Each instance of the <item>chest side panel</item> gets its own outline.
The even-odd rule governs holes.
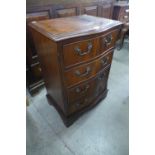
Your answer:
[[[62,87],[61,79],[61,75],[59,63],[57,50],[58,48],[57,44],[41,34],[33,29],[31,29],[32,35],[34,39],[38,54],[40,60],[43,73],[43,76],[45,81],[45,85],[47,89],[48,95],[50,95],[53,99],[61,108],[65,113],[64,107]]]

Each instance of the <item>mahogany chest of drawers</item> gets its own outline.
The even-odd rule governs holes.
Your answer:
[[[46,88],[47,90],[47,96],[51,104],[53,104],[62,117],[65,124],[67,126],[71,125],[79,116],[89,109],[93,107],[102,99],[106,97],[107,93],[107,85],[108,77],[111,65],[115,43],[120,31],[122,24],[121,22],[103,18],[86,15],[80,15],[82,16],[77,16],[62,18],[39,21],[34,21],[29,24],[29,27],[33,37],[40,61],[41,65]]]

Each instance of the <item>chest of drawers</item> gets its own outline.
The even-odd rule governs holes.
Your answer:
[[[95,106],[102,99],[107,95],[107,85],[108,77],[112,60],[115,43],[119,33],[122,25],[121,22],[108,19],[90,16],[86,15],[78,16],[64,18],[54,19],[39,21],[34,21],[28,25],[32,34],[41,64],[45,84],[47,91],[47,95],[49,102],[53,104],[62,117],[65,124],[67,126],[71,125],[76,119],[89,109]]]

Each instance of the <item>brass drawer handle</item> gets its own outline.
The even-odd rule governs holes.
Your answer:
[[[111,44],[113,39],[111,34],[109,35],[104,38],[105,46],[107,47]]]
[[[102,65],[104,65],[108,64],[109,57],[104,57],[101,61]]]
[[[83,90],[78,87],[77,89],[76,87],[76,93],[78,93],[82,94],[86,93],[88,89],[90,86],[88,85],[87,84]]]
[[[85,55],[90,53],[93,46],[92,43],[88,43],[88,50],[86,52],[82,52],[80,48],[79,47],[75,47],[75,49],[74,49],[77,54],[81,56]]]
[[[89,74],[91,70],[90,67],[87,67],[85,72],[84,73],[80,73],[80,71],[78,70],[75,71],[75,75],[80,76],[78,77],[83,77],[88,75]]]

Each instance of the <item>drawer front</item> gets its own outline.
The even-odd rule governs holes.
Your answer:
[[[101,57],[97,60],[97,67],[96,72],[97,70],[96,74],[97,73],[102,70],[106,68],[108,67],[106,66],[110,66],[112,62],[113,54],[114,51],[112,50],[106,53]]]
[[[114,47],[115,45],[116,40],[118,36],[119,30],[115,30],[111,32],[109,32],[109,33],[105,35],[100,37],[100,49],[98,54],[99,54],[103,53],[109,49]]]
[[[94,77],[98,72],[102,70],[106,67],[111,64],[113,53],[113,51],[109,51],[109,52],[105,54],[96,60],[95,60],[90,63],[78,66],[79,67],[74,67],[74,68],[67,71],[66,70],[64,74],[65,76],[65,85],[68,87],[70,87],[79,83],[83,81],[85,81],[92,77]]]
[[[67,67],[71,66],[75,64],[79,64],[79,63],[87,61],[95,57],[97,52],[99,49],[99,38],[93,38],[95,39],[86,40],[79,42],[74,43],[65,45],[63,47],[63,55],[64,63],[65,67]]]
[[[69,104],[69,114],[76,112],[93,103],[93,99],[94,101],[99,95],[105,91],[107,87],[107,83],[110,67],[109,68],[99,73],[99,75],[91,81],[78,86],[70,90],[69,90],[68,94]]]
[[[97,78],[97,83],[96,88],[94,94],[95,98],[96,97],[103,92],[104,92],[107,87],[107,82],[109,74],[110,68],[109,66],[108,68],[107,68],[101,72],[99,74]]]
[[[92,103],[92,98],[84,98],[80,99],[69,105],[68,113],[71,114],[77,112],[81,110],[87,106],[90,105],[91,101]]]
[[[92,93],[93,95],[93,91],[96,85],[96,79],[94,80],[95,79],[91,80],[88,82],[86,82],[74,87],[75,88],[68,89],[68,99],[69,103],[71,103],[76,100],[80,98],[86,97],[89,96],[87,97],[91,96]]]

